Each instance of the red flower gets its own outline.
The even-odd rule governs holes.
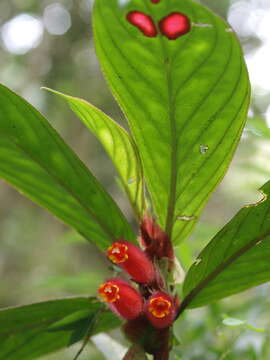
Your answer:
[[[136,290],[126,282],[120,279],[111,279],[99,286],[98,292],[101,297],[108,305],[111,310],[119,316],[125,319],[130,320],[134,319],[142,313],[143,309],[143,301],[142,297],[138,291]]]
[[[171,296],[161,291],[157,291],[149,298],[146,304],[146,315],[148,319],[155,328],[164,328],[169,327],[173,323],[176,313],[176,308],[173,300]]]
[[[107,253],[108,258],[128,273],[134,281],[145,284],[149,284],[153,282],[155,278],[155,270],[154,265],[142,249],[133,244],[123,240],[118,240],[120,241],[115,242],[108,248]]]

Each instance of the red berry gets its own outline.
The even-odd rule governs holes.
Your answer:
[[[99,286],[98,292],[101,297],[108,305],[111,310],[119,316],[125,319],[130,320],[134,319],[142,313],[143,309],[143,301],[142,297],[138,291],[136,290],[126,282],[121,279],[114,278],[108,281]]]
[[[167,37],[168,39],[173,40],[177,39],[180,36],[184,35],[190,31],[191,30],[191,26],[189,18],[185,15],[181,13],[175,12],[170,14],[165,17],[159,22],[159,26],[161,33]]]
[[[120,241],[115,242],[108,248],[107,253],[108,258],[128,273],[134,281],[145,284],[149,284],[153,282],[155,278],[155,270],[154,265],[142,249],[133,244],[123,240],[118,240]]]
[[[156,37],[157,35],[157,31],[156,26],[153,20],[150,16],[139,11],[132,11],[128,13],[126,19],[127,17],[128,22],[139,29],[145,36],[150,37]]]
[[[171,326],[174,320],[176,313],[175,305],[173,300],[171,296],[163,292],[159,291],[151,296],[148,300],[146,304],[146,315],[151,324],[156,328],[165,328]]]

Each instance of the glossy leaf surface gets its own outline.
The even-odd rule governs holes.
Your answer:
[[[48,301],[25,306],[21,306],[0,310],[0,359],[3,360],[30,360],[71,345],[84,337],[87,330],[92,321],[94,321],[95,315],[103,305],[99,303],[94,299],[80,297],[76,298],[70,298]],[[101,315],[93,333],[107,331],[120,325],[120,321],[109,311],[105,311]]]
[[[46,208],[66,223],[74,228],[89,240],[94,242],[102,249],[106,248],[113,238],[124,237],[133,240],[132,230],[118,207],[86,167],[66,144],[41,114],[23,99],[5,87],[0,85],[0,176],[16,187],[20,191],[42,206]]]
[[[201,253],[188,272],[184,285],[184,294],[185,298],[182,304],[181,312],[186,308],[193,308],[208,304],[212,302],[225,297],[242,291],[254,286],[270,281],[270,261],[269,263],[270,252],[270,181],[262,189],[265,195],[261,202],[257,204],[244,207],[213,239]]]
[[[61,93],[50,89],[43,88],[61,96],[67,101],[73,111],[99,140],[111,158],[120,176],[122,185],[129,197],[132,206],[138,218],[142,217],[144,206],[143,181],[142,167],[136,147],[126,130],[123,128],[103,112],[91,104],[84,100]]]
[[[95,0],[94,15],[94,29],[97,53],[103,70],[115,97],[121,106],[127,118],[141,157],[147,184],[159,222],[176,243],[187,237],[195,223],[207,199],[224,175],[239,140],[244,124],[249,101],[249,82],[241,50],[235,35],[225,22],[198,3],[187,0],[162,0],[155,2],[148,0],[132,0],[128,1],[110,0]],[[173,40],[161,33],[171,13],[190,21],[190,30]],[[156,34],[153,25],[158,30]]]

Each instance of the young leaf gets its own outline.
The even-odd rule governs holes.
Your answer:
[[[113,238],[123,237],[132,240],[134,236],[130,226],[115,203],[86,167],[66,144],[41,114],[23,99],[5,87],[0,84],[0,176],[9,182],[23,193],[71,226],[102,249],[106,248]]]
[[[229,318],[226,318],[221,322],[225,325],[229,327],[237,327],[242,326],[246,324],[246,322],[242,320],[228,317]]]
[[[113,120],[100,110],[91,104],[84,100],[74,97],[46,88],[44,89],[61,96],[66,100],[72,109],[89,129],[100,141],[111,158],[119,174],[124,189],[129,197],[132,206],[139,220],[142,217],[144,209],[143,178],[141,163],[136,146],[127,131],[119,125]]]
[[[222,178],[232,157],[240,137],[246,117],[250,93],[248,76],[239,44],[234,33],[224,21],[199,4],[189,0],[161,0],[156,2],[149,0],[131,0],[127,1],[111,0],[95,0],[94,13],[94,30],[97,54],[112,91],[127,117],[133,135],[141,156],[147,184],[160,224],[177,244],[188,235],[195,223],[208,197]],[[173,16],[182,18],[182,34],[173,33],[168,25]]]
[[[226,317],[222,322],[223,325],[234,328],[235,327],[242,327],[253,331],[258,333],[262,333],[266,331],[262,328],[257,328],[253,326],[245,321],[238,319],[234,318]]]
[[[270,182],[267,182],[261,189],[265,195],[263,199],[257,204],[244,207],[213,239],[200,254],[195,262],[191,267],[188,273],[183,286],[184,298],[181,308],[181,312],[186,308],[193,308],[208,304],[212,302],[225,297],[242,291],[270,280],[270,248],[269,244],[270,238]]]
[[[71,298],[61,299],[43,302],[25,306],[21,306],[0,310],[0,360],[30,360],[68,346],[82,339],[85,335],[85,331],[81,331],[88,328],[95,315],[102,305],[93,298],[87,298],[79,297],[77,298]],[[94,333],[106,331],[120,325],[120,321],[110,312],[106,311],[102,313],[100,322],[95,328]]]

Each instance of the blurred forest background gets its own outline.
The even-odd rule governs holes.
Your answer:
[[[47,86],[68,94],[84,98],[102,109],[123,125],[125,120],[107,87],[100,71],[93,44],[90,15],[93,0],[0,0],[0,82],[11,88],[24,97],[41,111],[110,192],[126,214],[130,214],[127,201],[118,188],[115,171],[98,142],[72,113],[64,101],[40,89],[41,86]],[[92,246],[45,211],[27,200],[7,184],[0,180],[0,307],[30,303],[56,297],[86,294],[95,294],[97,286],[109,272],[109,265]],[[201,2],[228,20],[238,35],[243,47],[252,83],[252,103],[247,124],[239,147],[227,174],[208,204],[190,240],[179,249],[184,267],[188,268],[196,255],[217,231],[223,225],[244,205],[258,201],[262,195],[257,191],[270,177],[270,0],[205,0]],[[173,358],[185,360],[229,360],[270,359],[270,314],[269,285],[264,285],[205,308],[188,312],[175,326],[179,346]],[[125,343],[118,332],[112,332],[111,338],[98,336],[94,340],[96,346],[90,345],[80,359],[114,359],[111,351],[116,351],[118,359],[121,352],[111,339]],[[66,360],[72,359],[78,346],[43,358],[47,360],[59,359]],[[229,316],[236,320],[223,320]]]

